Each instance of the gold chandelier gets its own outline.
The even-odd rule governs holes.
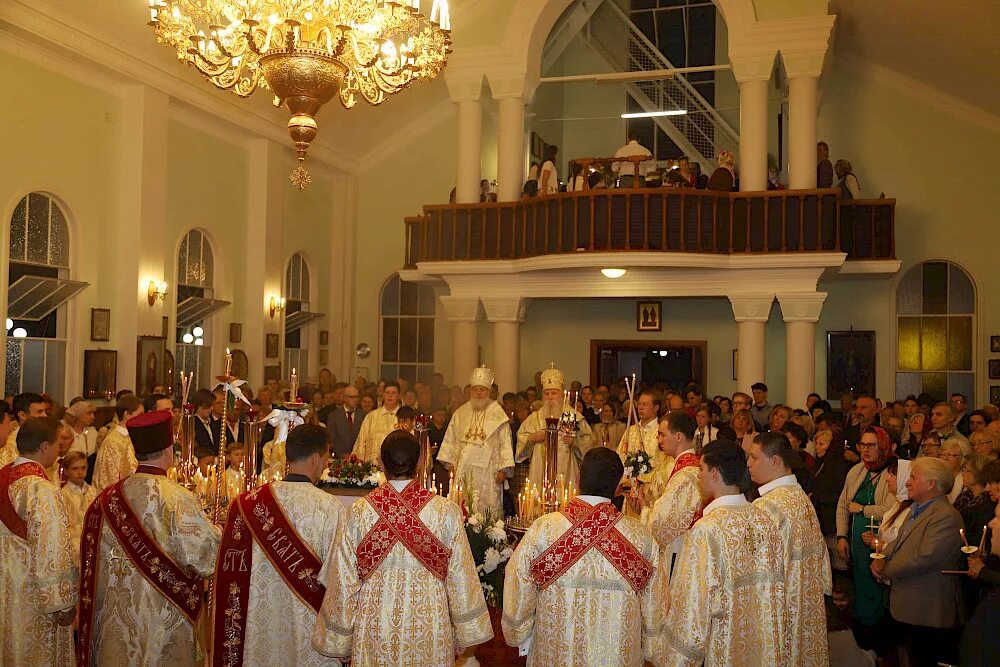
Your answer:
[[[345,108],[352,108],[360,98],[375,106],[414,82],[433,79],[445,66],[450,49],[450,19],[447,0],[424,0],[431,9],[421,14],[421,0],[149,0],[150,22],[158,41],[174,48],[179,59],[196,67],[212,84],[246,98],[260,86],[273,90],[275,107],[285,105],[292,114],[287,127],[297,150],[299,164],[289,178],[300,191],[312,180],[302,164],[317,131],[316,113],[336,95]]]

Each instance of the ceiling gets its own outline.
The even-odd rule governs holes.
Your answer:
[[[1000,103],[1000,74],[996,65],[1000,60],[1000,3],[995,0],[876,0],[831,0],[831,10],[839,15],[836,30],[834,59],[838,55],[849,54],[885,67],[996,116]]]

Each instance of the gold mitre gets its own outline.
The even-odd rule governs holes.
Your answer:
[[[550,368],[541,372],[541,382],[542,390],[553,389],[564,390],[564,376],[562,372],[556,368],[554,362],[550,362]]]
[[[494,371],[484,365],[473,370],[470,376],[469,383],[472,387],[479,386],[489,388],[493,386],[495,375]]]

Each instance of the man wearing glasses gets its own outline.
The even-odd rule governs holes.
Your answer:
[[[971,433],[970,418],[967,407],[967,397],[961,393],[953,393],[949,401],[955,417],[954,422],[956,428],[964,437],[969,437]]]
[[[344,403],[332,411],[326,423],[332,440],[334,457],[342,458],[351,454],[360,431],[361,425],[366,415],[365,411],[359,407],[360,393],[357,387],[351,385],[343,389]]]

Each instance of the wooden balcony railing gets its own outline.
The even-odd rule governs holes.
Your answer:
[[[418,262],[461,260],[516,259],[563,253],[624,251],[677,252],[724,254],[748,254],[822,252],[846,252],[848,259],[894,259],[894,199],[840,201],[837,190],[793,190],[735,193],[688,189],[639,187],[622,189],[597,189],[526,199],[518,202],[427,205],[422,216],[406,218],[406,267],[413,268]]]

